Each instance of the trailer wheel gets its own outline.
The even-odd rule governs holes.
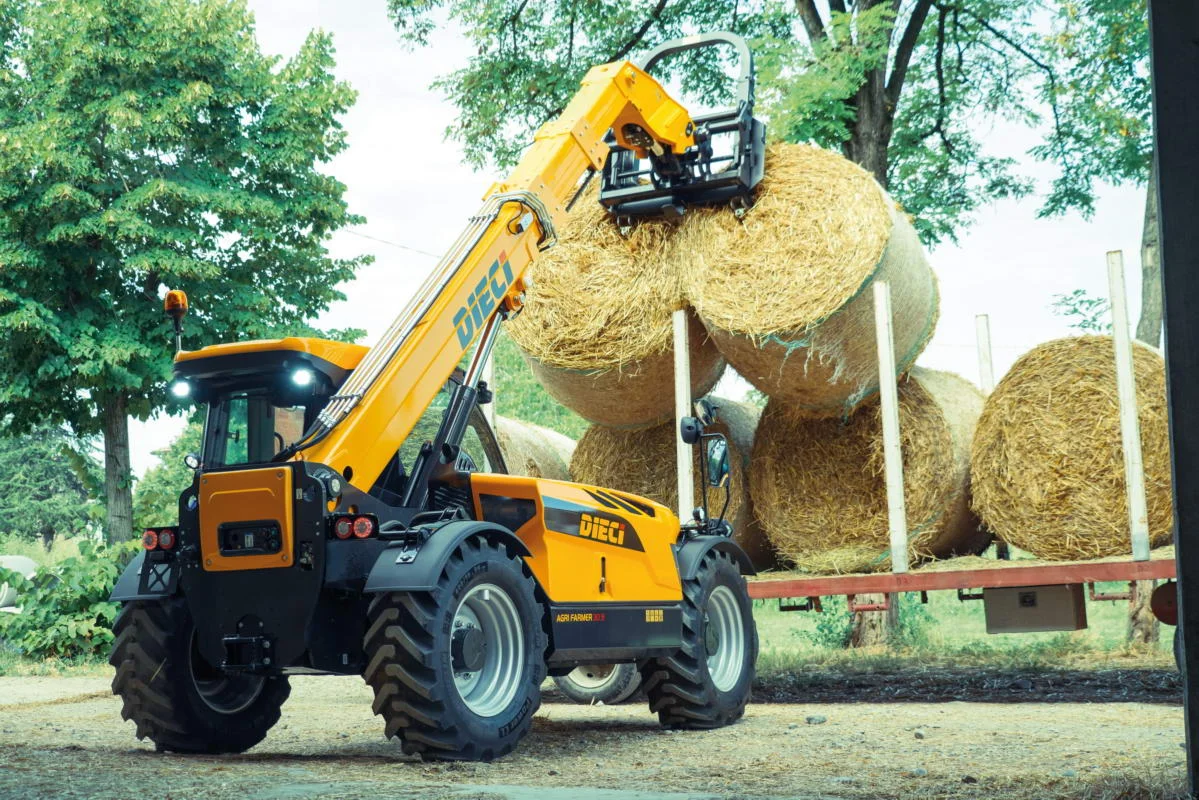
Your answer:
[[[597,704],[614,705],[626,701],[636,693],[641,684],[641,676],[637,665],[630,663],[618,664],[592,665],[579,666],[564,676],[555,676],[553,680],[560,691],[573,701],[582,704]]]
[[[123,699],[122,718],[134,721],[138,739],[151,738],[159,751],[214,754],[242,752],[261,742],[280,717],[281,708],[291,692],[287,677],[224,673],[206,662],[196,646],[195,627],[184,599],[176,597],[158,601],[134,601],[124,605],[114,625],[115,642],[109,661],[117,669],[111,689]]]
[[[683,625],[683,647],[670,657],[651,660],[643,667],[642,676],[651,711],[658,713],[661,724],[674,728],[709,729],[731,724],[742,716],[750,695],[758,649],[758,639],[745,582],[736,563],[726,554],[711,551],[702,562],[695,578],[684,582]]]
[[[509,753],[528,731],[540,701],[540,685],[546,675],[545,657],[549,639],[544,626],[545,609],[537,599],[535,582],[520,558],[482,539],[469,539],[449,558],[434,592],[388,592],[376,596],[370,606],[364,646],[368,662],[364,677],[375,693],[373,711],[384,718],[386,736],[399,738],[404,752],[428,759],[489,761]]]

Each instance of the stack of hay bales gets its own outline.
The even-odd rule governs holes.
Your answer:
[[[1113,343],[1108,335],[1059,339],[1034,348],[1014,364],[988,399],[973,441],[972,460],[974,507],[985,524],[1004,540],[1045,560],[1067,560],[1126,555],[1131,549]],[[1172,488],[1163,357],[1155,349],[1134,342],[1133,357],[1151,546],[1169,544],[1172,531]]]
[[[627,236],[622,236],[592,189],[580,198],[556,245],[532,266],[526,308],[506,326],[536,376],[552,397],[590,422],[625,429],[649,428],[671,419],[674,407],[672,313],[683,306],[674,258],[673,225],[656,220],[639,223]],[[693,316],[689,336],[694,396],[702,396],[713,388],[726,367],[721,355]]]
[[[671,421],[644,431],[628,431],[599,426],[590,427],[578,443],[570,463],[572,478],[583,483],[614,488],[651,499],[677,511],[678,483],[676,473],[676,425]],[[749,496],[748,481],[749,462],[759,418],[759,410],[747,404],[711,398],[717,409],[718,422],[708,430],[725,434],[729,444],[730,492],[724,517],[732,525],[735,538],[760,570],[776,563],[773,548],[756,522]],[[696,503],[700,502],[707,488],[710,514],[719,515],[725,502],[725,490],[708,488],[705,476],[699,471],[697,459],[693,472]]]
[[[691,209],[678,227],[644,221],[625,239],[591,195],[582,199],[558,246],[534,266],[527,308],[508,328],[551,395],[596,425],[583,436],[571,464],[574,479],[640,494],[676,506],[670,313],[681,307],[691,307],[692,391],[698,397],[713,388],[726,362],[770,398],[759,436],[754,412],[726,402],[735,491],[730,517],[760,567],[773,564],[775,553],[759,534],[764,530],[781,560],[814,569],[844,571],[885,567],[887,535],[877,403],[879,380],[871,286],[885,279],[891,286],[898,374],[907,374],[933,333],[938,311],[937,285],[911,222],[869,173],[836,154],[808,145],[774,144],[767,149],[765,175],[752,206],[741,220],[725,209]],[[904,450],[909,453],[908,496],[915,558],[979,551],[986,541],[968,511],[968,450],[982,397],[960,378],[918,372],[904,390]]]
[[[500,416],[496,421],[498,443],[503,455],[508,474],[556,480],[570,480],[569,465],[576,443],[568,437],[544,427]]]

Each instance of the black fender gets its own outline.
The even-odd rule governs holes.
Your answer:
[[[757,571],[751,560],[741,547],[733,540],[724,536],[702,535],[690,539],[676,549],[676,560],[681,580],[689,580],[695,578],[702,560],[707,553],[714,550],[726,553],[738,564],[742,575],[756,575]]]
[[[411,557],[411,546],[400,542],[393,543],[379,554],[370,572],[364,590],[365,594],[389,591],[431,591],[436,588],[442,569],[454,551],[467,539],[477,536],[482,537],[493,543],[501,544],[522,557],[529,557],[531,553],[521,540],[506,528],[489,522],[469,520],[458,520],[441,525],[419,547],[411,561],[400,563]]]
[[[146,570],[147,551],[140,551],[127,566],[117,581],[108,600],[124,602],[138,600],[148,600],[165,598],[176,594],[178,588],[179,564],[163,560],[150,565],[150,573],[143,578],[143,571]]]

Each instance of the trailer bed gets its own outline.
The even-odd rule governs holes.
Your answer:
[[[1002,560],[978,557],[963,557],[934,562],[901,574],[883,573],[831,575],[814,575],[798,572],[767,572],[751,578],[748,583],[749,595],[756,599],[781,598],[809,598],[942,590],[1000,588],[1068,584],[1092,584],[1100,582],[1173,579],[1175,575],[1175,558],[1173,546],[1153,550],[1149,561],[1134,561],[1128,556],[1082,561],[1054,562],[1031,559]]]

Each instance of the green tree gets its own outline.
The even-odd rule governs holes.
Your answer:
[[[159,462],[149,468],[141,479],[137,481],[134,488],[133,505],[135,527],[139,529],[156,526],[177,524],[179,495],[192,484],[193,472],[183,461],[188,454],[200,454],[203,426],[201,418],[194,416],[183,431],[167,447],[153,451]]]
[[[245,2],[221,0],[44,0],[4,4],[0,16],[0,358],[0,415],[16,431],[65,422],[79,435],[102,433],[105,453],[106,531],[110,541],[131,535],[132,510],[127,418],[145,418],[164,405],[171,360],[170,327],[161,315],[159,298],[167,287],[187,290],[196,302],[184,341],[188,343],[265,337],[292,330],[342,296],[336,288],[366,259],[331,259],[324,245],[332,231],[361,220],[347,211],[343,185],[320,168],[346,146],[339,118],[354,103],[354,91],[333,77],[333,47],[329,35],[315,31],[288,62],[260,54]]]
[[[63,427],[43,426],[27,434],[0,437],[0,474],[6,475],[4,491],[0,493],[0,534],[14,534],[30,538],[41,537],[47,546],[56,534],[77,535],[86,532],[97,523],[102,510],[94,496],[89,493],[88,485],[95,481],[99,466],[87,451]]]

